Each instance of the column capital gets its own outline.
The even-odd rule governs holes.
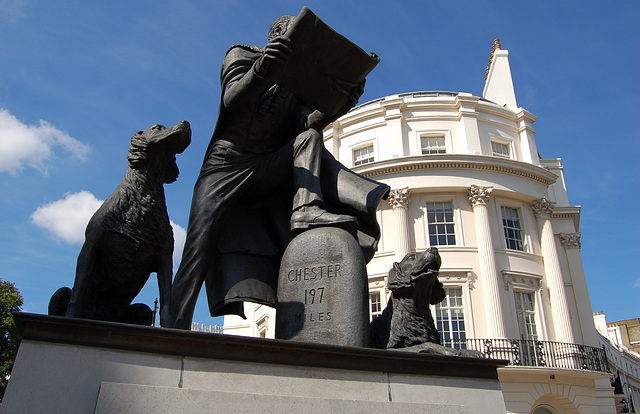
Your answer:
[[[487,187],[472,185],[468,191],[469,199],[473,208],[477,205],[485,205],[488,203],[490,195],[493,189],[492,187]]]
[[[549,218],[552,212],[555,207],[555,203],[551,202],[544,197],[540,199],[533,202],[532,207],[534,214],[536,218]]]
[[[387,200],[390,206],[394,209],[398,208],[402,208],[407,209],[409,204],[409,194],[410,192],[408,187],[400,189],[394,189],[390,190],[389,195]]]
[[[559,235],[561,243],[568,249],[581,249],[581,243],[580,241],[581,235],[580,231],[575,233],[560,233]]]

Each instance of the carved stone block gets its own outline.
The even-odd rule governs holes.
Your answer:
[[[276,316],[276,338],[309,342],[362,347],[368,345],[368,335],[369,315],[367,305],[367,281],[366,264],[360,246],[350,234],[343,229],[325,227],[306,231],[295,238],[289,245],[283,256],[280,268],[278,288],[278,300]]]

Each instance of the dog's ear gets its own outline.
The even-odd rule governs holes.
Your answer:
[[[401,264],[394,262],[393,264],[393,268],[390,270],[388,279],[387,286],[392,292],[394,292],[400,289],[409,288],[411,287],[411,283],[410,279],[406,276],[401,268]]]
[[[446,297],[446,291],[444,290],[444,286],[440,281],[436,280],[432,287],[431,293],[431,297],[429,299],[431,305],[435,305],[443,301]]]
[[[143,131],[139,131],[132,136],[130,148],[127,155],[127,159],[129,164],[132,168],[139,168],[146,164],[148,158],[147,155],[147,141],[144,135]]]

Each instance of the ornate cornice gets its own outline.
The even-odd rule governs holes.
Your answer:
[[[524,162],[483,155],[457,154],[433,154],[427,155],[398,158],[376,162],[352,168],[355,172],[369,178],[425,170],[441,169],[462,170],[475,170],[513,175],[548,186],[552,184],[557,180],[558,176],[552,172],[539,166]]]
[[[408,187],[401,189],[394,189],[390,190],[389,195],[387,200],[389,204],[393,209],[398,208],[402,208],[407,209],[409,204],[409,188]]]
[[[534,201],[532,205],[533,210],[536,218],[549,218],[555,207],[555,203],[551,202],[544,197]]]
[[[501,271],[504,281],[504,286],[505,290],[509,290],[510,285],[511,286],[523,289],[532,290],[537,290],[541,289],[542,276],[528,273],[506,270]]]
[[[580,241],[581,235],[580,231],[575,233],[560,233],[559,235],[561,243],[568,249],[581,249],[581,243]]]
[[[459,285],[468,284],[469,289],[474,290],[474,282],[471,277],[472,273],[472,269],[441,269],[441,270],[438,276],[438,279],[441,283]]]
[[[477,205],[487,205],[492,189],[491,187],[485,187],[474,185],[472,185],[468,191],[470,201],[473,207]]]

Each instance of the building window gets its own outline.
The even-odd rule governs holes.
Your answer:
[[[462,288],[445,288],[446,296],[444,300],[435,307],[437,329],[441,336],[442,345],[458,349],[466,349],[466,336],[464,318],[464,308],[462,298]]]
[[[256,329],[258,333],[258,336],[262,338],[266,338],[268,325],[268,315],[266,315],[257,321],[256,325]]]
[[[501,142],[495,141],[491,141],[492,152],[493,156],[496,156],[506,158],[510,158],[510,148],[509,144],[506,144]]]
[[[376,291],[377,292],[371,292],[369,295],[370,317],[371,321],[382,314],[382,312],[380,292]]]
[[[522,228],[519,216],[519,212],[517,209],[501,206],[504,233],[507,250],[508,249],[523,251],[523,245]]]
[[[523,341],[520,345],[520,352],[524,365],[533,366],[537,366],[538,356],[539,351],[536,347],[534,341],[538,340],[537,329],[535,319],[535,297],[533,293],[521,292],[514,292],[515,297],[516,315],[520,337]]]
[[[353,151],[353,155],[354,165],[356,166],[365,164],[370,163],[374,161],[374,151],[373,144],[365,147],[356,149]]]
[[[516,308],[516,313],[520,335],[520,338],[526,340],[537,340],[537,332],[535,320],[535,298],[533,293],[521,292],[514,292]]]
[[[446,153],[445,138],[444,136],[426,136],[421,138],[421,152],[423,155],[432,154],[442,154]]]
[[[451,202],[429,202],[427,206],[428,232],[429,234],[430,246],[456,245],[456,242],[454,228],[453,207]]]

